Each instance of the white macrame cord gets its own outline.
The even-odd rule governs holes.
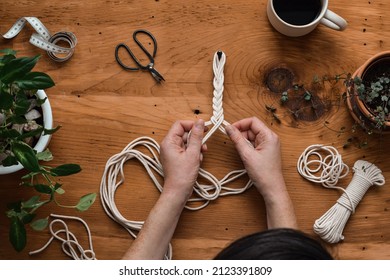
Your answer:
[[[44,245],[39,249],[29,252],[29,255],[37,254],[45,250],[54,240],[58,240],[61,244],[63,252],[72,259],[77,260],[96,260],[95,253],[93,249],[92,238],[90,230],[86,222],[82,219],[78,217],[52,214],[51,213],[50,217],[55,219],[50,222],[49,227],[50,232],[52,236],[45,245]],[[70,231],[68,226],[65,220],[71,220],[80,222],[85,228],[87,233],[88,239],[89,249],[84,249],[80,244],[75,235]],[[55,230],[54,228],[56,224],[59,224],[62,228]]]
[[[110,218],[124,227],[134,239],[136,238],[145,221],[132,221],[125,218],[118,209],[115,202],[115,195],[116,191],[125,180],[124,170],[124,166],[127,161],[133,159],[137,160],[142,164],[154,183],[155,187],[162,193],[163,188],[156,176],[164,177],[162,165],[159,160],[160,148],[159,144],[153,139],[149,137],[141,137],[134,140],[130,143],[119,153],[113,156],[107,161],[100,185],[100,195],[104,210]],[[223,178],[219,181],[213,174],[200,167],[198,178],[210,183],[202,184],[197,180],[193,189],[194,196],[189,199],[185,208],[191,210],[199,210],[207,206],[209,202],[214,200],[221,196],[239,194],[250,188],[253,184],[250,179],[242,188],[230,188],[226,185],[247,173],[245,169],[231,171]],[[223,105],[222,101],[224,88],[224,67],[226,60],[226,56],[221,50],[214,54],[213,65],[214,78],[213,83],[214,88],[213,95],[213,114],[209,121],[205,122],[205,126],[211,126],[203,139],[204,144],[218,129],[226,135],[225,126],[230,124],[224,120]],[[170,243],[165,259],[172,259],[172,247]],[[144,147],[150,154],[149,156],[137,149]],[[192,206],[194,203],[201,204],[197,206]]]
[[[380,169],[375,165],[367,161],[361,160],[356,161],[353,168],[354,176],[346,189],[336,186],[339,179],[343,178],[348,174],[349,170],[348,166],[344,164],[339,153],[334,147],[316,144],[308,147],[301,155],[298,160],[297,167],[299,174],[308,180],[316,183],[320,183],[325,187],[338,189],[344,192],[337,201],[325,214],[315,221],[313,228],[314,232],[320,236],[324,240],[330,243],[337,243],[344,240],[343,231],[350,216],[354,213],[357,206],[369,188],[374,185],[381,186],[385,184],[385,179]]]

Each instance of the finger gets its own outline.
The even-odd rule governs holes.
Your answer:
[[[186,132],[190,132],[192,129],[194,125],[194,122],[190,120],[183,120],[179,121],[179,122],[182,127],[182,129]]]
[[[187,133],[186,131],[183,136],[182,137],[182,138],[185,144],[186,143],[187,143],[189,135],[188,131]]]
[[[248,141],[243,135],[237,127],[233,125],[226,126],[226,129],[227,134],[230,138],[234,144],[239,153],[241,154],[244,150],[252,146],[250,146]]]
[[[163,143],[165,139],[165,142],[169,143],[173,143],[173,144],[181,147],[183,144],[183,138],[185,131],[181,123],[181,121],[176,121],[171,127],[163,141]]]
[[[187,149],[190,151],[199,152],[201,151],[202,142],[204,131],[204,122],[202,119],[198,119],[193,126],[191,131],[191,135],[190,135],[187,143],[188,147]]]
[[[257,118],[255,117],[251,117],[253,118],[247,118],[239,121],[233,124],[236,127],[241,131],[251,131],[256,135],[261,132],[269,131],[269,128],[261,121]]]
[[[188,140],[188,134],[191,129],[192,128],[194,123],[193,121],[185,120],[179,120],[174,123],[171,127],[166,137],[167,141],[168,140],[175,145],[182,147],[184,147],[184,142],[185,144]]]

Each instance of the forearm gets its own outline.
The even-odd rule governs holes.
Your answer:
[[[179,199],[172,194],[174,193],[165,193],[163,192],[154,206],[151,211],[142,228],[137,237],[123,257],[123,259],[163,259],[175,230],[182,211],[186,202]]]
[[[281,193],[277,199],[271,200],[265,202],[267,215],[267,223],[268,229],[277,228],[298,228],[294,208],[291,200],[287,192]]]
[[[278,177],[275,176],[272,185],[270,181],[267,186],[263,186],[261,194],[262,194],[265,204],[266,208],[267,220],[267,225],[269,229],[274,228],[297,228],[297,222],[293,204],[290,197],[285,184],[284,180],[282,176]]]

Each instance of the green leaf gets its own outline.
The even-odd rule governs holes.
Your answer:
[[[309,91],[305,91],[304,95],[304,99],[307,101],[310,101],[312,96],[310,92]]]
[[[61,188],[58,188],[54,191],[60,195],[64,194],[65,192],[65,190]]]
[[[22,215],[21,220],[23,224],[27,224],[31,222],[34,219],[35,215],[36,214],[33,214],[25,212],[23,216]]]
[[[37,231],[41,231],[45,229],[48,225],[48,217],[45,218],[36,220],[34,222],[30,223],[30,225],[33,229]]]
[[[37,136],[41,134],[44,129],[43,127],[37,127],[39,128],[24,133],[17,138],[18,140],[22,140],[27,138]]]
[[[44,129],[44,135],[49,135],[53,134],[61,128],[61,126],[57,126],[56,128],[52,129]]]
[[[47,194],[51,194],[53,193],[53,189],[50,186],[42,184],[38,184],[34,185],[35,190],[41,193]]]
[[[23,77],[33,69],[37,62],[40,56],[41,55],[36,55],[38,56],[30,57],[23,57],[12,60],[4,65],[0,72],[0,79],[3,83],[8,84],[10,84],[16,80],[23,78]]]
[[[27,144],[23,142],[20,141],[12,143],[12,151],[15,156],[17,159],[28,171],[33,172],[39,172],[40,170],[40,166],[37,159],[35,151]]]
[[[7,211],[6,210],[6,215],[8,218],[17,217],[19,216],[17,215],[21,212],[14,209],[12,209]],[[10,208],[10,205],[6,206],[9,208]]]
[[[51,161],[53,158],[53,156],[49,149],[46,149],[45,151],[37,153],[36,155],[38,160],[47,161]]]
[[[9,239],[15,250],[19,252],[23,250],[26,244],[26,231],[23,223],[16,217],[11,217],[11,222],[9,234]]]
[[[56,183],[54,187],[55,192],[61,195],[65,193],[65,190],[61,188],[62,186],[63,185],[57,182]]]
[[[37,98],[37,105],[40,106],[46,102],[47,98],[47,97],[43,98],[44,99]]]
[[[5,129],[0,129],[0,138],[11,138],[11,139],[19,137],[21,135],[18,131],[14,129],[10,129],[4,128]]]
[[[284,103],[288,101],[288,93],[286,90],[284,93],[283,91],[281,98],[281,102]]]
[[[19,124],[23,124],[27,123],[27,121],[24,117],[15,115],[13,115],[8,118],[7,117],[7,121],[8,123]]]
[[[24,202],[22,202],[21,207],[24,209],[33,209],[30,212],[49,202],[49,200],[42,201],[38,200],[41,198],[38,196],[32,196],[28,201]]]
[[[6,64],[10,62],[12,60],[16,58],[15,56],[16,52],[12,50],[8,49],[6,50],[0,50],[0,54],[1,52],[6,53],[6,54],[1,57],[0,58],[0,67],[2,67]],[[9,50],[11,52],[6,52]]]
[[[17,159],[13,156],[10,155],[8,156],[4,159],[2,160],[1,164],[5,167],[16,165],[18,164],[18,163]]]
[[[25,208],[34,208],[37,203],[39,202],[39,198],[41,197],[38,196],[35,196],[31,197],[28,201],[22,202],[22,207]]]
[[[11,55],[15,56],[17,52],[17,51],[7,48],[9,49],[4,49],[0,50],[0,53],[4,53],[6,55]]]
[[[353,80],[354,84],[358,85],[362,84],[362,79],[360,77],[356,76],[355,76]]]
[[[63,164],[65,165],[61,165],[50,170],[50,174],[53,176],[66,176],[78,173],[81,171],[81,167],[77,164]]]
[[[80,211],[86,211],[94,202],[96,198],[96,193],[91,193],[86,195],[85,195],[81,197],[77,205],[76,204],[76,209]]]
[[[13,104],[13,96],[11,94],[1,90],[0,93],[0,109],[7,110],[11,109],[11,108]]]
[[[34,89],[45,89],[54,86],[54,82],[49,75],[46,74],[41,72],[31,72],[26,74],[23,78],[16,80],[15,82],[19,87],[19,88],[27,90]]]
[[[18,116],[23,116],[27,113],[29,108],[30,108],[31,103],[26,99],[18,99],[17,97],[15,104],[15,111],[14,109],[15,114],[20,115]]]

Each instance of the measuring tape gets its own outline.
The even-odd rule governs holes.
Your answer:
[[[34,17],[22,17],[14,24],[6,34],[2,35],[4,39],[11,39],[18,35],[23,28],[27,22],[32,26],[37,33],[33,33],[30,38],[29,42],[35,46],[47,51],[47,53],[51,59],[58,62],[62,62],[67,60],[73,55],[75,47],[77,43],[77,38],[73,33],[69,32],[59,32],[51,35],[49,31],[42,23],[38,18]],[[61,41],[66,42],[70,47],[61,47],[56,44]]]

